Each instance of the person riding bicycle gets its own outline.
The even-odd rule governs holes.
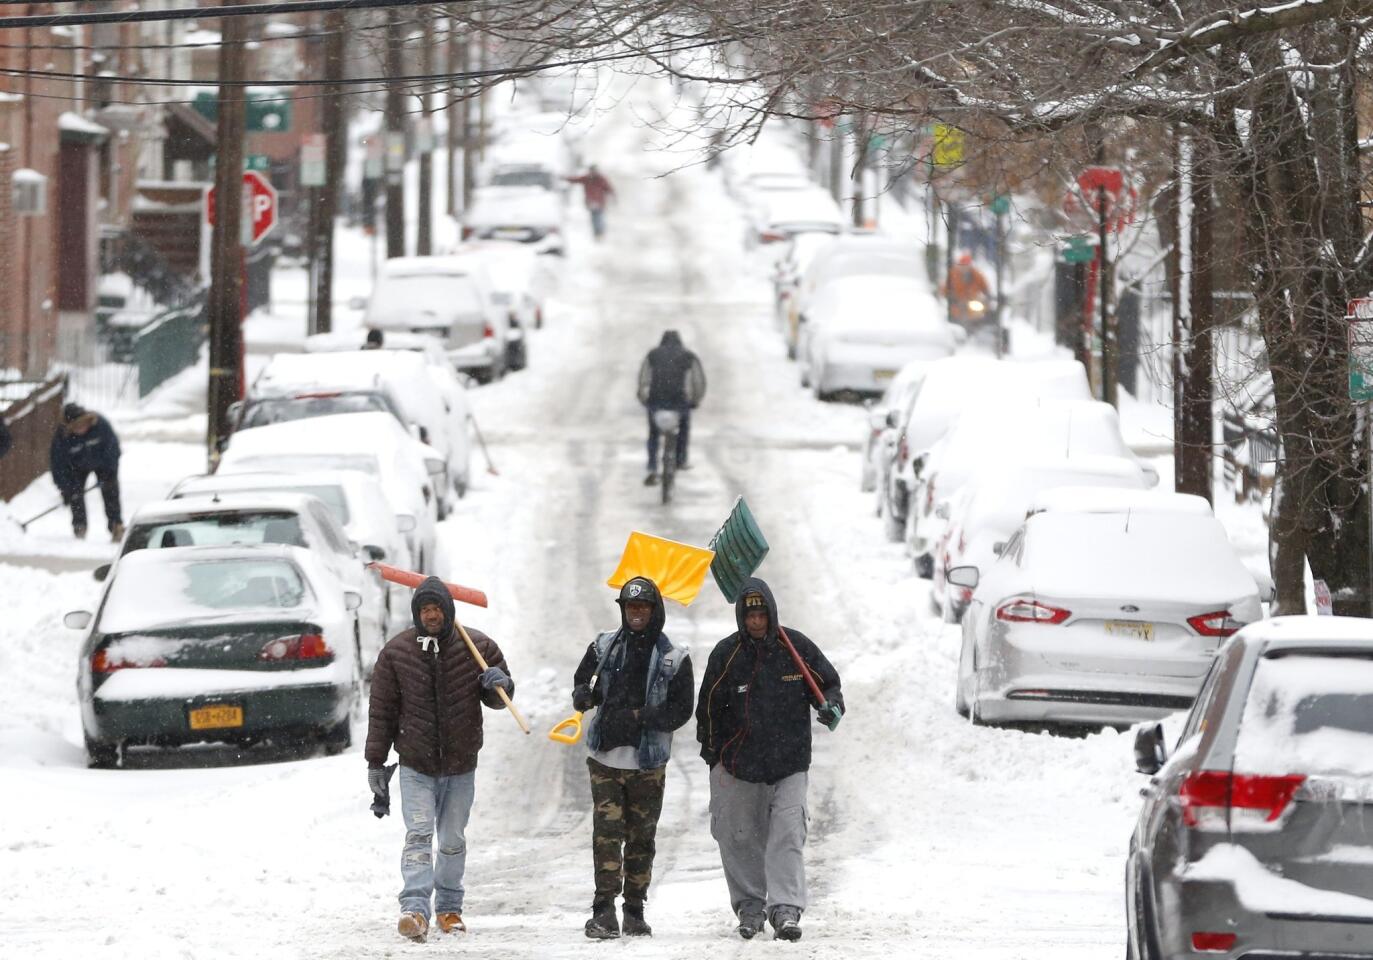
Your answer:
[[[658,411],[668,410],[678,412],[680,419],[673,454],[677,470],[688,469],[690,413],[703,399],[706,389],[706,378],[698,356],[685,348],[677,331],[669,330],[663,333],[660,343],[647,354],[640,368],[638,384],[638,400],[647,408],[649,429],[646,485],[656,484],[660,430],[654,415]]]
[[[971,254],[964,250],[959,256],[955,265],[950,270],[945,284],[941,285],[940,293],[948,298],[950,321],[961,324],[970,331],[987,319],[987,306],[992,294],[986,277],[974,266]]]

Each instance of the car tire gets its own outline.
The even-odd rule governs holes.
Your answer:
[[[881,510],[881,514],[884,538],[889,542],[896,543],[902,540],[904,529],[904,519],[895,517],[889,503],[883,503]]]
[[[454,479],[453,484],[454,492],[459,499],[464,498],[469,488],[470,477],[465,474]]]
[[[350,717],[346,717],[322,734],[321,741],[325,754],[329,756],[334,756],[345,752],[352,744],[352,734],[351,721]]]
[[[788,359],[793,361],[797,359],[796,345],[788,342],[786,350],[786,354]]]
[[[87,767],[93,769],[113,769],[119,767],[122,761],[123,746],[120,742],[110,743],[86,738],[85,743],[87,758]]]

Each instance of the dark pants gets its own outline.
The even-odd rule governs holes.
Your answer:
[[[610,903],[623,890],[625,903],[642,903],[646,900],[652,874],[657,823],[661,813],[665,782],[666,767],[646,771],[618,769],[606,766],[589,757],[588,764],[593,802],[593,850],[595,885],[595,903]]]
[[[93,471],[103,499],[108,528],[112,531],[116,524],[122,524],[122,517],[117,467],[110,471],[79,469],[73,474],[74,485],[71,489],[62,491],[63,498],[71,509],[73,529],[85,530],[88,525],[85,498],[85,492],[88,479]]]
[[[676,437],[675,465],[679,467],[687,463],[689,438],[691,407],[676,408],[680,416],[680,423]],[[675,409],[649,407],[648,412],[649,434],[647,445],[648,457],[648,469],[650,473],[656,472],[657,468],[661,432],[654,421],[654,412],[658,409]]]

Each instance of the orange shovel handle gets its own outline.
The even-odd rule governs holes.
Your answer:
[[[379,562],[372,562],[367,565],[376,571],[383,579],[412,588],[417,588],[427,577],[422,574]],[[488,606],[487,596],[481,590],[445,582],[444,584],[452,598],[457,601],[485,608]]]
[[[582,721],[583,715],[582,711],[577,711],[570,717],[560,722],[551,729],[548,734],[549,739],[560,743],[572,745],[578,743],[583,733]]]

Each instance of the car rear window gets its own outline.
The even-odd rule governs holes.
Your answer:
[[[1373,657],[1365,655],[1290,654],[1266,657],[1259,662],[1244,707],[1236,749],[1235,770],[1247,773],[1272,774],[1341,774],[1373,776]]]
[[[101,632],[120,633],[224,615],[229,612],[250,609],[289,610],[300,607],[310,595],[300,571],[289,561],[277,558],[232,558],[156,564],[155,577],[140,564],[117,568],[101,614]]]
[[[370,393],[342,393],[338,394],[254,400],[245,412],[240,430],[297,420],[339,414],[366,412],[392,412],[379,395]]]
[[[294,513],[282,511],[264,511],[242,512],[235,511],[222,514],[196,515],[135,525],[126,539],[124,554],[141,549],[192,546],[276,543],[298,546],[306,546],[299,518]]]
[[[315,496],[323,502],[341,526],[345,526],[351,521],[346,494],[340,485],[295,485],[284,483],[256,486],[229,484],[223,486],[211,485],[190,487],[186,490],[175,495],[178,498],[190,496],[204,496],[213,494],[262,493],[297,493]]]

